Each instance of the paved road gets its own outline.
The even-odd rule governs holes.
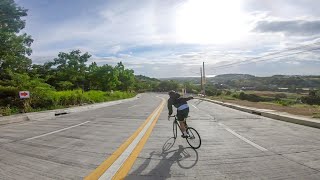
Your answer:
[[[172,121],[167,121],[167,111],[164,102],[161,98],[167,96],[154,94],[143,94],[138,100],[89,111],[65,115],[52,120],[41,120],[0,126],[0,179],[84,179],[94,179],[92,175],[99,173],[99,168],[105,168],[101,164],[111,166],[100,176],[106,178],[119,170],[115,177],[121,177],[119,172],[126,172],[126,179],[320,179],[320,129],[292,124],[242,112],[199,100],[193,100],[189,103],[191,110],[189,124],[200,132],[202,143],[200,149],[194,150],[189,147],[185,140],[179,137],[174,141],[172,137]],[[128,143],[128,147],[124,144]],[[133,146],[136,142],[137,146]]]

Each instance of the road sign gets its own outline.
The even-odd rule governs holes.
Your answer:
[[[30,98],[30,92],[28,91],[19,91],[19,95],[21,99]]]

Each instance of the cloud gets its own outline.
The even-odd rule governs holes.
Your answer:
[[[179,27],[188,31],[186,38],[201,36],[204,40],[208,40],[212,43],[203,43],[195,41],[183,41],[178,38],[177,25],[177,10],[182,7],[185,2],[193,2],[188,7],[191,11],[198,2],[197,0],[140,0],[139,3],[129,0],[118,1],[114,0],[96,0],[94,4],[85,0],[81,0],[72,7],[73,2],[45,1],[40,3],[36,0],[24,1],[19,2],[26,4],[29,11],[26,30],[35,40],[32,46],[34,52],[32,58],[34,63],[40,63],[52,59],[57,56],[59,52],[67,52],[78,48],[83,52],[89,52],[92,56],[89,63],[95,61],[100,65],[107,64],[114,65],[121,60],[128,67],[134,69],[136,73],[154,77],[191,76],[197,75],[203,60],[208,67],[210,74],[229,73],[233,72],[259,74],[264,72],[270,74],[279,73],[283,69],[290,71],[287,67],[294,67],[291,71],[295,74],[297,64],[301,65],[301,70],[315,73],[317,68],[320,69],[316,59],[320,59],[318,52],[305,53],[280,59],[272,59],[259,64],[271,67],[264,67],[254,63],[234,66],[222,69],[214,69],[215,66],[237,62],[254,57],[260,56],[287,48],[315,42],[320,33],[320,12],[316,8],[320,6],[320,1],[303,0],[263,1],[243,0],[244,11],[240,13],[245,17],[240,25],[248,23],[252,31],[238,34],[228,30],[241,31],[233,26],[223,26],[224,23],[233,25],[233,20],[237,22],[238,14],[232,14],[232,8],[219,8],[219,1],[205,1],[212,3],[211,5],[221,11],[222,15],[213,13],[211,7],[197,6],[207,8],[208,12],[197,11],[185,12],[186,17],[182,18],[190,29]],[[217,43],[217,38],[223,39],[232,36],[241,36],[241,37],[226,43]],[[225,19],[221,17],[230,13],[230,17]],[[308,63],[314,63],[314,69],[309,69],[312,67]],[[220,33],[214,33],[218,28]],[[201,22],[199,27],[194,26]],[[222,23],[220,27],[216,22]],[[228,7],[228,2],[223,7]],[[71,6],[74,11],[69,11]],[[194,33],[197,32],[209,32],[205,33]],[[194,32],[192,28],[198,30]],[[213,34],[218,34],[209,38]]]
[[[303,36],[316,35],[320,34],[320,20],[309,21],[307,20],[291,20],[287,21],[261,21],[257,22],[257,27],[256,25],[255,31],[259,32],[278,33],[280,32],[288,35]]]

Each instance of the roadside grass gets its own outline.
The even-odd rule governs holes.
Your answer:
[[[246,91],[245,94],[254,94],[260,97],[258,98],[266,101],[253,101],[243,100],[239,99],[239,92],[232,93],[231,95],[225,95],[223,94],[219,96],[209,96],[210,99],[216,100],[224,102],[233,103],[239,105],[257,108],[266,109],[270,109],[282,112],[286,112],[291,114],[300,115],[316,118],[320,118],[320,105],[310,105],[301,103],[298,99],[302,96],[300,94],[290,93],[283,93],[273,92],[261,92],[255,93],[258,91],[249,91],[251,92]]]
[[[48,91],[44,93],[39,96],[31,96],[31,98],[27,100],[28,106],[28,110],[23,112],[37,112],[47,110],[51,110],[83,105],[88,104],[98,103],[116,100],[129,98],[133,97],[137,94],[135,93],[116,91],[112,92],[108,92],[93,90],[85,92],[81,90],[56,91],[55,91],[51,90],[53,91]],[[16,114],[22,112],[22,106],[23,108],[22,101],[19,107],[11,106],[0,107],[0,115],[5,116]]]
[[[315,118],[319,118],[320,120],[320,113],[314,113],[312,117]]]

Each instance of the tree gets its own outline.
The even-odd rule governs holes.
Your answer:
[[[123,62],[119,62],[115,67],[115,70],[119,72],[119,78],[120,84],[118,85],[118,89],[124,91],[132,90],[134,85],[135,79],[134,75],[134,71],[130,69],[125,69],[123,64],[121,63]]]
[[[87,53],[81,54],[81,50],[74,50],[69,53],[60,52],[58,56],[58,58],[55,58],[53,63],[50,65],[55,67],[54,72],[54,76],[53,76],[47,81],[54,86],[59,88],[57,89],[65,89],[66,87],[71,88],[78,88],[83,86],[85,82],[86,78],[88,72],[87,71],[88,69],[85,63],[86,63],[91,56]],[[67,85],[69,86],[64,86]]]
[[[171,90],[179,91],[180,86],[178,82],[177,81],[169,80],[167,81],[161,81],[159,85],[158,86],[158,91],[162,91],[163,93],[163,91],[167,92]]]
[[[13,71],[17,73],[24,73],[30,68],[32,61],[27,56],[31,55],[32,51],[30,47],[33,41],[31,37],[24,33],[19,35],[18,34],[25,26],[25,21],[20,18],[27,16],[27,10],[20,7],[12,0],[1,0],[0,5],[0,75],[1,79],[6,79],[10,78],[8,75],[8,71]]]
[[[185,81],[184,86],[186,89],[187,93],[198,93],[200,90],[200,86],[197,86],[195,85],[191,82],[186,82]]]
[[[89,67],[89,77],[90,85],[91,89],[107,91],[112,90],[117,90],[117,85],[118,87],[121,83],[118,78],[119,78],[119,71],[116,70],[116,69],[109,65],[97,66],[96,63],[92,63]]]

